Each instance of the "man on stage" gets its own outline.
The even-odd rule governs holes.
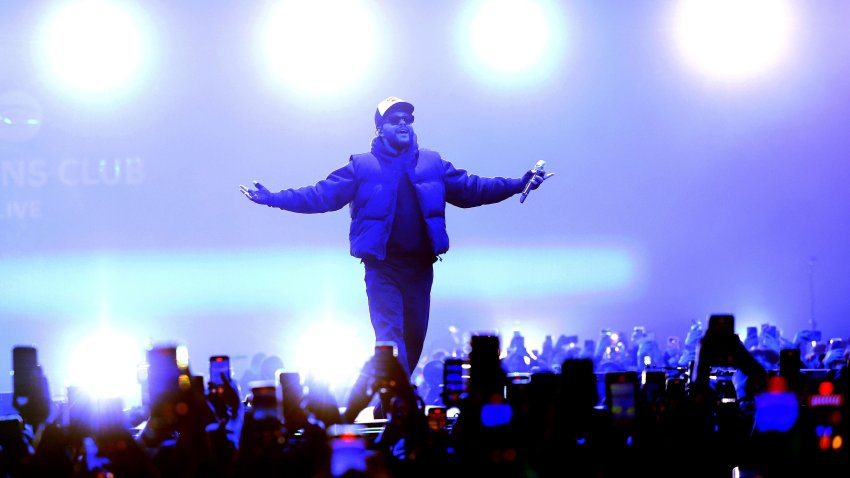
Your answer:
[[[391,341],[397,344],[398,359],[409,376],[418,363],[423,347],[429,318],[430,294],[433,278],[433,262],[450,248],[445,219],[446,203],[465,208],[500,202],[524,190],[528,186],[535,190],[549,176],[532,169],[520,179],[479,177],[456,168],[436,152],[419,147],[413,128],[413,104],[395,97],[389,97],[379,103],[375,115],[376,134],[369,153],[351,155],[347,164],[314,185],[272,193],[259,182],[254,182],[255,189],[240,186],[240,191],[253,202],[297,213],[319,213],[337,210],[348,204],[350,208],[350,253],[364,263],[366,288],[371,319],[377,341]]]

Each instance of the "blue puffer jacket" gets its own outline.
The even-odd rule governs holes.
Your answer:
[[[523,190],[522,179],[480,177],[455,168],[450,162],[443,160],[437,152],[420,148],[417,158],[407,171],[403,171],[369,153],[352,155],[347,165],[333,172],[325,179],[312,186],[295,189],[287,189],[273,194],[269,206],[300,213],[319,213],[337,210],[349,203],[352,221],[349,235],[351,256],[384,260],[395,211],[398,185],[401,174],[407,174],[414,186],[434,254],[439,255],[449,250],[449,240],[446,230],[445,211],[446,203],[465,208],[500,202]]]

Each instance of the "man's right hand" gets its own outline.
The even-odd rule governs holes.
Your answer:
[[[271,201],[271,192],[265,187],[257,181],[252,182],[257,189],[248,188],[243,185],[240,185],[240,191],[250,200],[258,204],[268,205]]]

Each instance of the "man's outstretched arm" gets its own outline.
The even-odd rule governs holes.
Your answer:
[[[444,180],[446,188],[446,201],[456,206],[466,208],[495,203],[502,201],[514,195],[522,192],[526,184],[530,181],[533,189],[537,189],[545,180],[554,175],[554,173],[545,174],[541,171],[529,170],[522,178],[484,177],[471,174],[464,170],[455,168],[450,162],[443,160],[444,172]]]
[[[356,191],[356,184],[353,163],[347,165],[333,172],[324,180],[320,181],[314,185],[295,189],[288,189],[273,193],[255,180],[254,184],[255,188],[251,188],[240,185],[240,191],[250,200],[256,203],[300,213],[319,213],[337,210],[349,203],[353,198]]]

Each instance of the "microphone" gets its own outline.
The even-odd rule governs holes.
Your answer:
[[[531,191],[533,182],[533,176],[527,183],[524,188],[520,199],[520,203],[523,203],[528,195]],[[540,173],[544,173],[544,168],[546,163],[547,162],[543,160],[539,160],[532,169],[536,173],[534,174]]]

